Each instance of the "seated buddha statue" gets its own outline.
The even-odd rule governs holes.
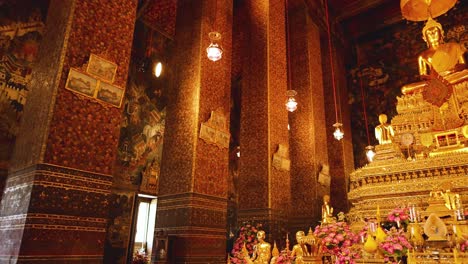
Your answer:
[[[391,125],[387,123],[387,116],[384,114],[379,114],[379,120],[380,124],[375,127],[375,138],[379,141],[379,145],[374,146],[376,152],[374,157],[374,161],[382,160],[386,160],[399,159],[403,157],[400,147],[396,143],[392,142],[395,135],[395,131]]]
[[[259,264],[268,264],[270,263],[271,253],[271,245],[263,239],[265,239],[265,232],[261,230],[257,232],[257,238],[258,242],[254,249],[254,251],[251,259],[252,263]]]
[[[323,196],[322,215],[322,225],[331,223],[335,222],[334,218],[333,217],[333,207],[330,206],[330,197],[329,195],[325,195]]]
[[[455,76],[448,77],[450,74],[461,71],[465,68],[464,52],[466,51],[463,45],[451,42],[447,43],[443,42],[444,35],[444,31],[441,24],[432,19],[429,19],[422,30],[422,39],[427,43],[428,48],[419,55],[418,59],[419,73],[422,79],[430,79],[434,71],[439,75],[447,79],[452,83],[457,82],[465,76],[466,74],[459,76]],[[402,93],[406,94],[422,90],[427,85],[427,81],[425,81],[409,84],[402,87]]]
[[[429,19],[422,31],[424,41],[428,44],[428,49],[422,52],[418,58],[419,72],[421,76],[429,75],[430,70],[434,70],[441,75],[444,76],[455,71],[458,71],[464,68],[465,61],[463,55],[465,51],[464,47],[460,44],[451,42],[447,43],[443,43],[444,32],[441,24],[432,19]]]
[[[380,145],[392,143],[392,139],[394,135],[394,131],[392,127],[392,126],[387,123],[387,117],[384,113],[379,115],[379,120],[380,124],[376,127],[375,128],[375,135]]]
[[[293,246],[291,253],[291,257],[295,257],[295,263],[299,264],[303,264],[304,263],[303,259],[304,251],[303,253],[304,248],[306,250],[308,249],[305,247],[303,247],[302,240],[305,235],[304,231],[298,231],[296,234],[296,238],[297,244]],[[308,254],[308,252],[306,252],[304,253]]]

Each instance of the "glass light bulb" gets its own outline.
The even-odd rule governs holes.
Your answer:
[[[344,132],[342,130],[342,124],[340,123],[336,123],[332,126],[335,127],[335,130],[333,134],[336,140],[337,138],[338,142],[340,140],[344,137]]]
[[[293,97],[289,97],[287,101],[285,105],[286,105],[286,109],[290,112],[294,112],[297,108],[298,103],[296,101]]]
[[[211,43],[207,49],[206,48],[207,53],[207,57],[212,61],[217,61],[221,59],[222,57],[223,50],[221,48],[217,43]]]
[[[372,146],[368,146],[364,149],[366,149],[366,156],[369,162],[372,162],[374,157],[375,157],[376,154],[373,149],[375,148]]]
[[[154,73],[157,78],[160,77],[160,76],[162,72],[162,64],[163,63],[159,62],[155,65],[154,69]]]

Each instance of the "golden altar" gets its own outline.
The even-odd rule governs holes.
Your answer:
[[[468,253],[456,252],[456,235],[452,229],[456,225],[464,240],[468,239],[468,222],[465,218],[468,214],[468,148],[468,69],[443,76],[452,91],[442,106],[436,106],[424,99],[424,91],[432,88],[425,81],[402,87],[402,96],[397,98],[397,115],[390,121],[393,132],[391,143],[378,145],[374,161],[350,174],[350,190],[348,194],[352,207],[348,215],[348,219],[356,229],[361,228],[366,220],[376,218],[376,207],[380,208],[383,216],[377,221],[384,220],[388,212],[397,207],[411,207],[418,208],[422,222],[418,224],[423,227],[425,219],[433,212],[440,216],[449,231],[442,246],[432,244],[426,240],[422,249],[413,253],[412,263],[468,263]],[[356,263],[383,263],[381,258],[363,258]]]
[[[416,205],[421,209],[428,208],[428,198],[431,191],[442,188],[460,194],[462,204],[468,204],[468,69],[445,77],[453,86],[453,93],[449,100],[440,108],[432,105],[423,99],[422,90],[426,88],[424,82],[410,92],[403,91],[403,95],[398,98],[397,107],[398,114],[392,119],[391,124],[395,132],[393,139],[392,147],[398,147],[405,156],[376,160],[369,164],[352,172],[350,176],[350,189],[348,197],[352,205],[349,215],[353,222],[361,219],[375,217],[376,206],[379,205],[384,213],[398,206]],[[409,137],[411,144],[404,144],[405,142]],[[444,125],[446,129],[439,129],[440,124]]]

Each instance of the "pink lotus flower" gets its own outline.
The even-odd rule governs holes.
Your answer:
[[[385,241],[379,244],[379,248],[386,257],[392,257],[397,259],[400,258],[407,253],[408,249],[413,248],[407,240],[403,230],[400,230],[393,227],[387,233],[387,237]]]
[[[327,225],[321,226],[317,226],[314,231],[315,236],[322,240],[322,249],[324,253],[326,253],[338,256],[345,249],[352,246],[352,244],[358,241],[358,236],[352,232],[346,222],[339,222],[337,223],[332,223]]]

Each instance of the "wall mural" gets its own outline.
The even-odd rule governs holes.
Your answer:
[[[157,61],[162,61],[166,69],[167,63],[164,57],[167,52],[170,40],[165,37],[161,34],[152,30],[140,23],[137,23],[137,29],[138,39],[146,39],[146,46],[135,46],[135,49],[141,49],[146,51],[143,57],[138,56],[139,51],[135,51],[136,55],[132,63],[132,68],[128,84],[128,89],[124,104],[124,109],[119,149],[119,164],[124,170],[126,181],[130,181],[133,185],[140,185],[140,191],[153,194],[157,194],[157,186],[159,175],[164,133],[166,112],[165,110],[166,102],[163,91],[169,84],[169,71],[163,68],[163,74],[157,79],[154,74],[154,66]]]
[[[387,114],[389,121],[396,115],[396,97],[401,95],[400,88],[406,84],[419,81],[417,58],[420,53],[428,47],[422,38],[421,31],[425,23],[404,21],[371,36],[367,36],[358,40],[355,59],[356,65],[349,69],[348,81],[349,93],[349,104],[351,104],[351,114],[353,143],[355,167],[361,167],[367,163],[364,150],[368,144],[367,139],[360,86],[361,80],[363,85],[369,129],[370,145],[376,145],[377,141],[374,135],[374,128],[379,124],[378,115],[382,113]],[[466,4],[460,3],[446,15],[436,18],[444,27],[445,35],[445,42],[455,41],[462,43],[468,48],[468,8]]]
[[[166,61],[163,57],[170,42],[166,37],[140,24],[142,28],[134,33],[139,35],[139,39],[147,39],[148,44],[145,48],[146,53],[142,58],[137,55],[133,58],[125,99],[119,146],[119,158],[116,173],[120,182],[124,182],[139,186],[141,192],[156,195],[158,184],[162,152],[166,112],[165,108],[166,104],[163,90],[167,88],[169,78],[167,69],[163,69],[163,74],[157,79],[154,74],[154,68],[156,61]]]
[[[165,91],[170,87],[170,72],[166,58],[171,52],[171,40],[146,25],[139,19],[135,26],[133,47],[126,92],[124,100],[117,161],[114,170],[114,192],[112,200],[105,255],[105,263],[126,263],[131,256],[127,256],[127,248],[131,240],[132,208],[134,204],[135,192],[157,195],[163,144],[163,139],[165,131],[166,105]],[[161,61],[163,65],[163,70],[160,77],[156,78],[154,74],[154,66],[157,61]]]
[[[32,65],[37,55],[44,28],[43,18],[45,14],[45,8],[40,8],[34,5],[30,6],[22,7],[21,14],[17,13],[14,5],[0,4],[0,42],[0,170],[6,170],[8,169],[15,140],[19,128],[19,124],[27,98],[29,89],[28,84],[31,79],[32,69]]]

